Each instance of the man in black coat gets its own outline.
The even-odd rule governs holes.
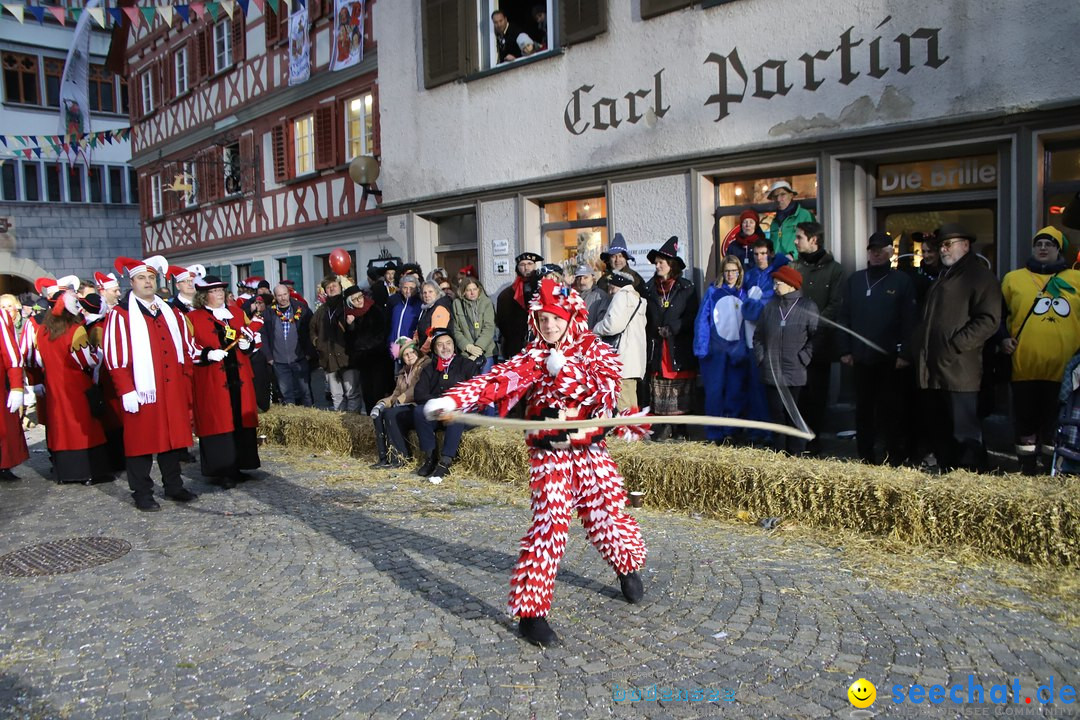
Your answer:
[[[544,261],[540,255],[530,252],[524,252],[516,257],[515,264],[516,277],[512,285],[504,289],[497,297],[495,322],[502,339],[501,347],[502,357],[506,359],[513,357],[523,348],[528,339],[528,313],[526,308],[536,289],[538,282],[538,267]]]
[[[456,455],[465,426],[457,423],[446,424],[436,420],[428,420],[424,414],[424,405],[428,400],[439,397],[456,384],[474,377],[480,369],[476,363],[462,355],[456,354],[452,334],[445,329],[436,329],[431,336],[434,359],[422,369],[414,391],[415,406],[414,411],[414,423],[421,452],[427,456],[425,462],[417,469],[416,474],[428,478],[432,483],[439,484],[447,473]],[[435,432],[441,426],[444,432],[441,456],[437,449]]]
[[[915,287],[908,274],[891,268],[892,238],[878,231],[869,238],[867,249],[867,269],[850,275],[843,286],[844,293],[839,312],[840,324],[872,342],[876,348],[847,333],[837,333],[835,337],[842,363],[854,368],[857,449],[860,457],[866,463],[876,463],[875,442],[879,433],[885,436],[888,462],[897,466],[908,459],[908,431],[903,425],[906,408],[914,388],[903,376],[909,365],[905,350],[915,324],[917,309]]]

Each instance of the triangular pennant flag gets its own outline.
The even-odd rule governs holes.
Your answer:
[[[267,4],[275,14],[278,14],[279,8],[279,4],[278,0],[265,0]]]
[[[39,23],[43,23],[45,12],[45,8],[41,6],[27,6],[26,9],[30,11],[38,21]]]
[[[249,11],[249,0],[237,0],[237,4],[239,5],[244,16],[246,17]]]
[[[32,155],[33,155],[32,150],[28,149],[23,149],[22,152],[28,160],[31,159]]]
[[[108,13],[112,18],[115,25],[119,27],[123,26],[125,17],[122,8],[108,8]]]
[[[218,18],[220,10],[220,3],[215,1],[206,2],[205,6],[207,10],[211,16],[212,20],[216,22]]]
[[[41,157],[42,153],[42,151],[40,147],[36,147],[32,149],[34,153],[39,159]]]
[[[104,8],[98,7],[93,8],[89,8],[86,10],[100,27],[104,29],[105,25]]]
[[[103,135],[103,139],[111,144],[113,141],[113,135],[111,130],[107,130],[102,133]]]
[[[8,147],[7,136],[3,135],[0,135],[0,142],[5,146],[3,147]]]
[[[98,140],[96,134],[90,136],[89,145],[92,149],[96,149],[98,144]]]
[[[261,13],[265,14],[265,4],[264,0],[254,0],[255,3],[260,12]]]
[[[3,7],[9,11],[20,23],[24,23],[24,16],[25,6],[12,3],[4,3]]]
[[[185,23],[190,22],[189,7],[188,5],[175,5],[174,8],[176,12],[181,18]]]
[[[196,2],[189,5],[190,9],[194,12],[199,19],[202,19],[206,13],[206,9],[203,3]]]
[[[154,18],[156,14],[156,7],[140,7],[139,9],[143,16],[145,20],[147,27],[152,27]]]
[[[174,6],[159,6],[157,9],[158,14],[162,17],[167,26],[171,28],[174,17]]]
[[[222,8],[226,13],[231,20],[233,19],[235,8],[235,4],[234,0],[221,0],[220,4]]]
[[[140,18],[139,8],[132,6],[123,8],[123,10],[130,20],[132,24],[132,27],[138,28],[140,23],[139,16]]]
[[[84,9],[78,8],[70,8],[69,11],[71,14],[73,21],[77,23]]]
[[[51,13],[62,26],[66,26],[66,9],[61,6],[47,6],[45,9]]]

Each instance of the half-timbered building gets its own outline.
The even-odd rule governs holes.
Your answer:
[[[354,184],[348,173],[349,162],[359,156],[379,157],[377,54],[371,26],[371,0],[363,5],[363,61],[346,69],[331,72],[334,0],[310,0],[304,10],[295,2],[292,10],[308,12],[311,76],[305,81],[289,85],[289,5],[251,2],[245,14],[239,2],[230,17],[225,11],[168,27],[161,20],[133,31],[127,55],[132,94],[133,162],[139,174],[143,253],[162,254],[177,264],[202,263],[211,272],[235,282],[257,274],[272,283],[289,277],[308,296],[328,269],[328,256],[335,247],[347,248],[358,268],[384,251],[385,223],[377,208],[377,187]]]

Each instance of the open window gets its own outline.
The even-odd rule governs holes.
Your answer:
[[[542,56],[559,48],[588,40],[607,30],[607,0],[421,0],[421,21],[425,87],[430,88],[498,67],[508,67],[534,56]]]

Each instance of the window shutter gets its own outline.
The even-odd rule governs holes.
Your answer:
[[[336,102],[320,106],[316,109],[314,115],[315,169],[326,169],[334,166],[336,159],[336,141],[337,137],[335,112]]]
[[[453,81],[465,75],[467,66],[465,21],[466,15],[466,0],[422,0],[421,11],[424,65],[424,81],[426,89]]]
[[[214,146],[209,150],[210,160],[209,166],[212,177],[212,188],[213,194],[211,199],[216,200],[224,197],[224,166],[223,149],[219,146]]]
[[[164,166],[162,174],[162,208],[164,214],[169,214],[173,212],[177,209],[177,193],[166,188],[172,185],[174,178],[178,171],[176,163],[170,163]]]
[[[163,102],[169,102],[175,98],[176,83],[175,78],[175,53],[166,53],[165,58],[162,63],[163,77],[163,94],[162,96]]]
[[[150,194],[149,181],[147,175],[139,175],[137,179],[138,190],[140,210],[140,214],[144,221],[150,217],[150,208],[151,206],[149,198]]]
[[[565,0],[562,5],[561,24],[561,45],[566,46],[594,38],[607,31],[607,5],[606,0]]]
[[[289,163],[290,147],[288,141],[287,125],[284,123],[274,126],[271,130],[274,173],[275,182],[284,182],[289,179]]]
[[[695,0],[641,0],[641,15],[644,20],[673,11],[691,6]]]
[[[254,186],[258,177],[257,167],[255,163],[254,140],[254,133],[250,132],[241,136],[240,141],[240,177],[242,192],[249,193],[259,189]]]
[[[197,38],[197,51],[199,67],[198,74],[200,81],[214,74],[213,40],[212,35],[212,25],[198,33]]]
[[[185,59],[185,70],[188,77],[187,88],[190,93],[197,84],[199,80],[196,56],[197,54],[197,43],[193,42],[188,42],[183,45],[186,54]]]
[[[142,99],[142,94],[141,79],[137,72],[131,75],[131,81],[128,85],[128,98],[133,118],[141,118],[144,116]]]
[[[319,20],[325,13],[324,0],[309,0],[307,7],[309,15],[309,24],[313,27],[317,20]]]
[[[245,58],[245,21],[243,13],[234,13],[234,16],[230,23],[232,47],[232,58],[234,64],[240,64]]]
[[[278,15],[267,3],[265,7],[264,23],[266,43],[267,47],[271,47],[281,40],[281,23],[279,22]]]

